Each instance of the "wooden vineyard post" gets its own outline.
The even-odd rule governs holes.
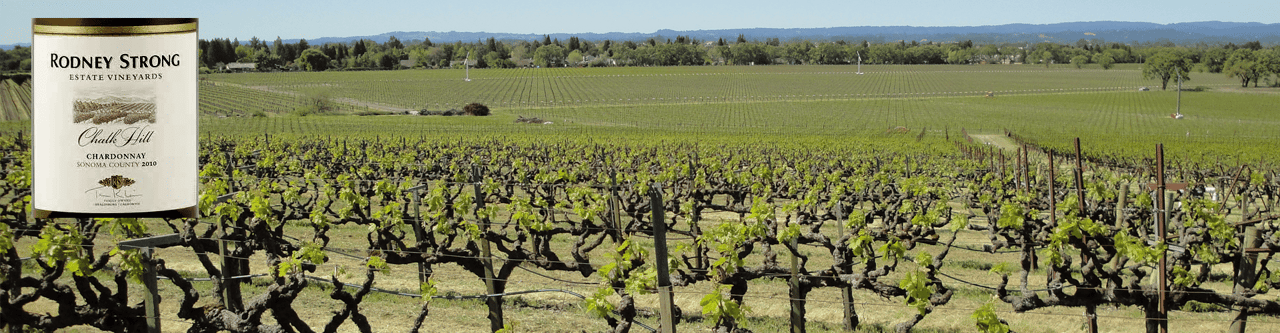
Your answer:
[[[667,260],[668,252],[666,240],[665,214],[661,192],[661,184],[655,182],[650,189],[651,209],[655,248],[655,261],[657,273],[657,285],[660,307],[659,328],[662,333],[676,333],[673,308],[672,289]]]
[[[1157,212],[1155,230],[1158,242],[1162,244],[1166,242],[1166,229],[1172,205],[1172,194],[1168,194],[1168,201],[1165,194],[1166,189],[1175,189],[1184,188],[1186,184],[1169,184],[1165,182],[1165,165],[1163,151],[1163,144],[1157,144],[1156,149],[1157,168],[1156,183],[1149,184],[1149,188],[1156,191],[1155,195]],[[1167,278],[1167,257],[1166,253],[1161,253],[1157,270],[1157,318],[1147,318],[1147,332],[1156,332],[1167,333],[1167,307],[1166,300]]]
[[[148,333],[161,333],[161,324],[159,316],[159,304],[160,300],[157,279],[157,274],[153,260],[154,248],[143,248],[142,252],[144,263],[144,270],[142,275],[145,291],[144,296],[145,320]]]
[[[1057,167],[1054,163],[1053,154],[1051,151],[1049,154],[1049,163],[1048,174],[1049,180],[1048,185],[1049,207],[1050,211],[1049,215],[1050,225],[1056,226],[1056,187],[1055,180]],[[1034,257],[1034,249],[1025,250],[1032,259],[1032,267],[1035,269],[1037,262]],[[1045,270],[1047,271],[1047,277],[1051,282],[1057,272],[1050,268]],[[1029,241],[1022,246],[1029,249],[1032,245]],[[1031,239],[1027,236],[1023,236],[1028,240]],[[1024,233],[1028,232],[1024,228]]]
[[[1015,177],[1015,185],[1018,190],[1025,190],[1026,188],[1023,182],[1022,182],[1024,174],[1023,173],[1023,154],[1025,147],[1018,147],[1015,153],[1015,167],[1014,171]]]
[[[491,295],[485,298],[489,312],[488,316],[490,320],[491,331],[496,332],[504,328],[501,296],[493,296],[498,294],[496,283],[494,277],[491,247],[488,237],[490,227],[488,218],[485,217],[478,221],[482,227],[481,246],[485,277],[487,295]],[[473,168],[473,186],[475,194],[476,211],[477,215],[484,207],[485,202],[481,186],[482,181],[479,175],[479,168]]]
[[[623,238],[623,229],[624,227],[620,220],[620,215],[619,211],[621,203],[618,197],[618,188],[616,176],[616,171],[612,170],[610,172],[610,195],[609,199],[610,221],[615,233],[613,239],[615,244],[619,243]]]
[[[233,312],[239,312],[242,308],[242,302],[240,288],[240,280],[234,277],[241,276],[238,272],[239,264],[230,251],[226,239],[228,235],[225,222],[219,221],[219,229],[221,234],[219,238],[219,254],[221,259],[222,279],[222,296],[224,308]]]
[[[805,323],[805,296],[801,289],[799,273],[798,242],[798,237],[791,240],[790,244],[794,252],[791,256],[790,299],[791,310],[790,315],[790,325],[792,333],[802,333],[806,332]]]
[[[1083,187],[1083,178],[1082,155],[1080,143],[1080,139],[1077,137],[1074,142],[1076,157],[1075,180],[1080,217],[1085,217],[1089,214],[1086,213],[1085,195]],[[1098,329],[1097,325],[1096,308],[1096,304],[1090,303],[1085,306],[1086,331],[1090,333],[1097,333]],[[1087,256],[1082,258],[1081,266],[1089,265]],[[1083,238],[1085,243],[1088,243],[1087,234]]]
[[[242,276],[240,268],[241,263],[231,252],[227,239],[229,236],[227,223],[220,218],[218,219],[219,233],[218,245],[219,255],[221,259],[222,287],[222,299],[224,308],[233,312],[238,312],[242,310],[242,297],[240,287],[240,280],[234,277]],[[215,199],[215,205],[226,201],[234,197],[235,191],[227,194],[220,196]]]
[[[1278,216],[1262,217],[1252,220],[1247,220],[1249,213],[1249,204],[1253,199],[1245,195],[1240,205],[1242,211],[1241,215],[1242,221],[1236,224],[1237,227],[1243,227],[1243,239],[1241,253],[1237,267],[1235,284],[1233,291],[1237,296],[1250,297],[1256,280],[1256,268],[1258,264],[1257,254],[1265,252],[1269,253],[1276,252],[1269,248],[1258,248],[1263,244],[1263,240],[1259,236],[1255,224],[1268,220],[1274,219]],[[1249,307],[1241,306],[1228,331],[1232,333],[1242,333],[1246,331],[1247,318],[1251,312]],[[1266,207],[1258,207],[1262,209]]]
[[[998,167],[1001,175],[1001,179],[1007,176],[1006,171],[1007,167],[1006,160],[1005,162],[1006,157],[1003,152],[1004,151],[998,151],[999,158]]]
[[[413,196],[414,216],[413,230],[415,236],[416,244],[420,245],[423,244],[423,239],[427,237],[423,224],[420,211],[421,201],[421,191],[425,190],[427,185],[423,184],[407,189]],[[428,277],[426,264],[420,260],[418,263],[418,275],[420,284],[427,282]],[[423,251],[420,247],[418,251]]]
[[[1082,217],[1086,216],[1085,209],[1086,208],[1085,201],[1085,195],[1083,187],[1083,177],[1082,156],[1079,138],[1075,138],[1076,163],[1075,174],[1076,189],[1080,212]]]
[[[1250,204],[1253,200],[1248,192],[1242,195],[1242,200],[1239,205],[1241,209],[1240,220],[1241,218],[1242,223],[1247,220],[1248,220],[1249,216],[1249,209]]]
[[[1168,333],[1168,313],[1169,309],[1168,294],[1168,269],[1167,256],[1168,251],[1167,247],[1161,257],[1161,269],[1159,278],[1161,287],[1160,292],[1160,305],[1161,313],[1160,317],[1161,329],[1161,333]],[[1164,211],[1161,215],[1164,222],[1160,225],[1161,231],[1161,243],[1167,243],[1168,223],[1169,225],[1174,209],[1174,205],[1175,197],[1174,193],[1165,193]]]
[[[904,169],[903,173],[904,177],[911,177],[910,169],[910,165],[911,161],[910,162],[910,157],[905,157],[904,160]]]
[[[705,247],[701,242],[697,242],[696,239],[702,235],[700,224],[701,220],[701,210],[695,201],[694,207],[691,207],[690,214],[691,235],[695,238],[694,245],[695,256],[694,254],[695,265],[697,269],[705,269],[709,267],[709,262],[705,254]],[[697,170],[698,168],[693,161],[699,161],[696,151],[693,158],[688,165],[691,170]]]
[[[227,165],[226,168],[228,188],[228,192],[235,192],[236,190],[233,176],[236,169],[233,163],[233,152],[227,152],[226,157],[226,161]]]
[[[1244,241],[1241,247],[1241,253],[1240,264],[1237,269],[1237,282],[1233,292],[1238,296],[1248,297],[1248,293],[1252,289],[1255,282],[1255,269],[1258,261],[1257,252],[1249,250],[1262,250],[1257,248],[1262,245],[1262,241],[1258,236],[1258,232],[1256,227],[1250,224],[1244,226]],[[1244,333],[1246,330],[1247,318],[1250,312],[1248,306],[1240,306],[1236,316],[1233,320],[1228,331],[1230,333]]]
[[[1018,151],[1014,152],[1014,158],[1016,161],[1014,171],[1014,182],[1018,182],[1018,190],[1028,191],[1030,187],[1027,186],[1027,182],[1025,182],[1025,178],[1027,178],[1027,173],[1023,167],[1023,164],[1028,162],[1023,158],[1027,152],[1027,145],[1022,146],[1018,147]]]
[[[1118,192],[1115,214],[1116,218],[1116,225],[1122,230],[1127,230],[1128,226],[1125,220],[1127,218],[1124,210],[1127,203],[1128,187],[1130,186],[1126,183],[1122,183]]]
[[[161,324],[159,310],[159,304],[160,300],[157,282],[157,276],[154,259],[154,248],[181,244],[181,238],[177,233],[144,238],[127,240],[117,243],[118,247],[122,249],[139,249],[143,257],[143,265],[142,280],[145,291],[143,296],[144,300],[145,318],[148,333],[161,333]]]
[[[996,148],[990,147],[990,145],[987,149],[988,162],[989,168],[989,172],[994,174],[997,168],[996,162],[997,164],[995,153],[996,155]]]
[[[1022,156],[1022,172],[1024,179],[1024,186],[1028,191],[1032,188],[1031,181],[1031,177],[1029,173],[1029,153],[1027,145],[1023,143]]]
[[[844,314],[842,320],[845,330],[852,331],[856,329],[859,324],[859,319],[856,312],[854,301],[852,294],[853,286],[840,287]],[[837,202],[835,209],[837,232],[837,239],[844,239],[844,215],[842,202]]]
[[[1054,160],[1054,155],[1052,151],[1047,151],[1048,164],[1048,190],[1047,194],[1049,199],[1049,213],[1050,225],[1056,226],[1056,171],[1057,167]],[[1038,262],[1035,258],[1035,252],[1031,245],[1029,236],[1024,236],[1027,241],[1023,246],[1027,256],[1031,257],[1031,269],[1038,268]],[[1051,269],[1047,269],[1047,277],[1051,280],[1056,272]],[[1024,233],[1028,232],[1025,228]]]
[[[1037,167],[1037,174],[1040,175],[1044,175],[1045,173],[1043,170],[1046,168],[1044,164],[1038,164]],[[1049,151],[1045,151],[1047,157],[1053,153]],[[1050,166],[1053,163],[1049,163]],[[1048,181],[1052,181],[1051,179]]]

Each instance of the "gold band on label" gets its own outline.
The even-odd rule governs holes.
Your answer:
[[[33,33],[38,34],[84,35],[129,35],[152,34],[159,34],[193,32],[197,31],[197,22],[162,25],[126,26],[68,26],[36,25],[32,25]]]

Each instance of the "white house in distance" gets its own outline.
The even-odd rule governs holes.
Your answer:
[[[456,67],[461,67],[464,61],[462,60],[453,60],[455,61],[450,61],[450,65],[451,67],[458,66]],[[473,59],[469,60],[465,60],[465,61],[468,66],[475,67],[479,60]]]
[[[234,62],[225,64],[223,71],[249,71],[256,70],[256,63],[249,62],[245,63],[239,62]]]

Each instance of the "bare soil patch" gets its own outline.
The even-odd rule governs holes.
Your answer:
[[[1014,142],[1011,138],[998,134],[969,134],[975,141],[983,144],[987,144],[995,146],[1003,150],[1015,151],[1019,149],[1019,145]]]
[[[1246,88],[1242,87],[1233,87],[1219,87],[1212,89],[1215,91],[1237,93],[1262,94],[1267,94],[1271,95],[1276,94],[1280,94],[1280,88],[1264,87],[1253,88],[1253,87]]]
[[[396,113],[403,113],[416,110],[393,105],[390,105],[344,97],[332,99],[336,102],[353,105],[359,107],[365,107],[373,111],[380,111]],[[300,96],[299,93],[274,89],[267,86],[247,86],[223,82],[217,84],[223,84],[234,85],[246,88],[291,96]]]

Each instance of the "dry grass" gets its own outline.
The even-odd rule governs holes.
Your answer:
[[[1052,307],[1024,313],[1011,313],[1009,306],[991,298],[994,292],[945,278],[947,285],[957,291],[950,303],[935,310],[916,327],[919,332],[968,332],[973,330],[972,311],[985,303],[994,302],[999,316],[1019,332],[1083,332],[1083,308]],[[591,318],[584,312],[580,298],[565,293],[554,292],[505,297],[504,318],[520,332],[597,332],[607,330],[604,320]],[[752,282],[744,302],[751,310],[746,327],[761,333],[788,330],[788,285],[784,279],[765,279]],[[480,300],[432,300],[430,314],[424,325],[423,332],[484,332],[488,329],[487,308]],[[422,304],[419,299],[372,292],[361,305],[361,313],[368,317],[375,332],[406,332]],[[941,271],[959,279],[987,286],[997,286],[999,277],[987,271],[990,266],[1003,261],[1017,267],[1019,253],[988,253],[953,249]],[[855,307],[862,324],[860,332],[892,331],[893,326],[907,319],[914,312],[899,299],[884,299],[863,290],[854,290]],[[507,291],[555,288],[590,296],[599,286],[563,282],[598,283],[598,276],[584,277],[575,272],[547,272],[527,266],[548,278],[517,269],[509,281]],[[808,294],[806,324],[811,332],[841,332],[842,306],[837,288],[823,288]],[[341,303],[328,297],[332,285],[315,281],[294,303],[301,317],[317,330],[327,323]],[[442,295],[473,295],[485,292],[483,280],[453,265],[438,265],[433,276]],[[1172,332],[1224,331],[1235,313],[1173,311],[1170,315]],[[679,326],[685,332],[709,331],[709,323],[701,322],[698,301],[714,287],[705,281],[693,285],[675,288],[674,300],[689,321]],[[1098,313],[1101,332],[1145,332],[1141,309],[1133,307],[1099,307]],[[329,260],[311,275],[326,277],[336,274],[344,283],[362,283],[361,260],[330,253]],[[393,265],[389,273],[376,275],[376,288],[412,293],[417,291],[416,265]],[[156,251],[168,267],[194,277],[207,276],[191,251],[185,248],[169,248]],[[160,281],[164,332],[183,332],[189,326],[176,316],[178,291],[172,284]],[[333,248],[365,248],[365,227],[342,226],[330,232]],[[653,327],[657,319],[652,317],[658,306],[656,294],[636,296],[640,322]],[[1249,327],[1255,331],[1280,331],[1280,319],[1253,315]],[[975,231],[961,231],[956,245],[979,248],[986,240],[986,234]],[[810,269],[830,265],[830,256],[815,247],[802,247],[802,253],[810,256]],[[242,288],[246,301],[261,292],[270,281],[260,277]],[[903,262],[895,274],[881,280],[892,284],[904,273],[918,268],[911,262]],[[212,301],[210,282],[193,282],[201,292],[201,305]],[[57,311],[53,303],[41,300],[26,307],[31,312]],[[1028,276],[1031,289],[1043,288],[1046,279],[1042,270]],[[249,259],[254,274],[269,271],[260,255]],[[310,229],[289,227],[289,234],[302,239],[310,238]],[[1217,290],[1228,290],[1231,284],[1212,280],[1203,286]],[[916,251],[940,252],[940,246],[921,246],[907,253],[912,258]],[[780,263],[787,264],[791,260],[785,250],[775,246]],[[32,240],[26,238],[16,245],[26,256]],[[1214,273],[1230,275],[1230,264],[1214,266]],[[340,327],[339,332],[356,332],[355,325],[348,321]],[[711,214],[707,216],[737,221],[736,214]],[[562,252],[571,244],[557,241],[552,249]],[[130,299],[141,299],[140,288],[130,288]],[[91,328],[75,327],[65,332],[97,332]],[[652,247],[650,239],[637,238],[638,245]],[[834,226],[827,226],[822,232],[835,236]],[[951,233],[942,233],[942,241],[951,238]],[[980,217],[972,219],[974,224],[984,224]],[[595,263],[603,261],[598,248]],[[1016,273],[1009,284],[1018,284]],[[110,247],[99,245],[98,252]],[[703,221],[705,227],[714,222]]]
[[[1261,86],[1256,88],[1251,86],[1248,88],[1233,86],[1222,86],[1213,88],[1214,91],[1228,92],[1233,93],[1260,94],[1280,94],[1280,88]]]

